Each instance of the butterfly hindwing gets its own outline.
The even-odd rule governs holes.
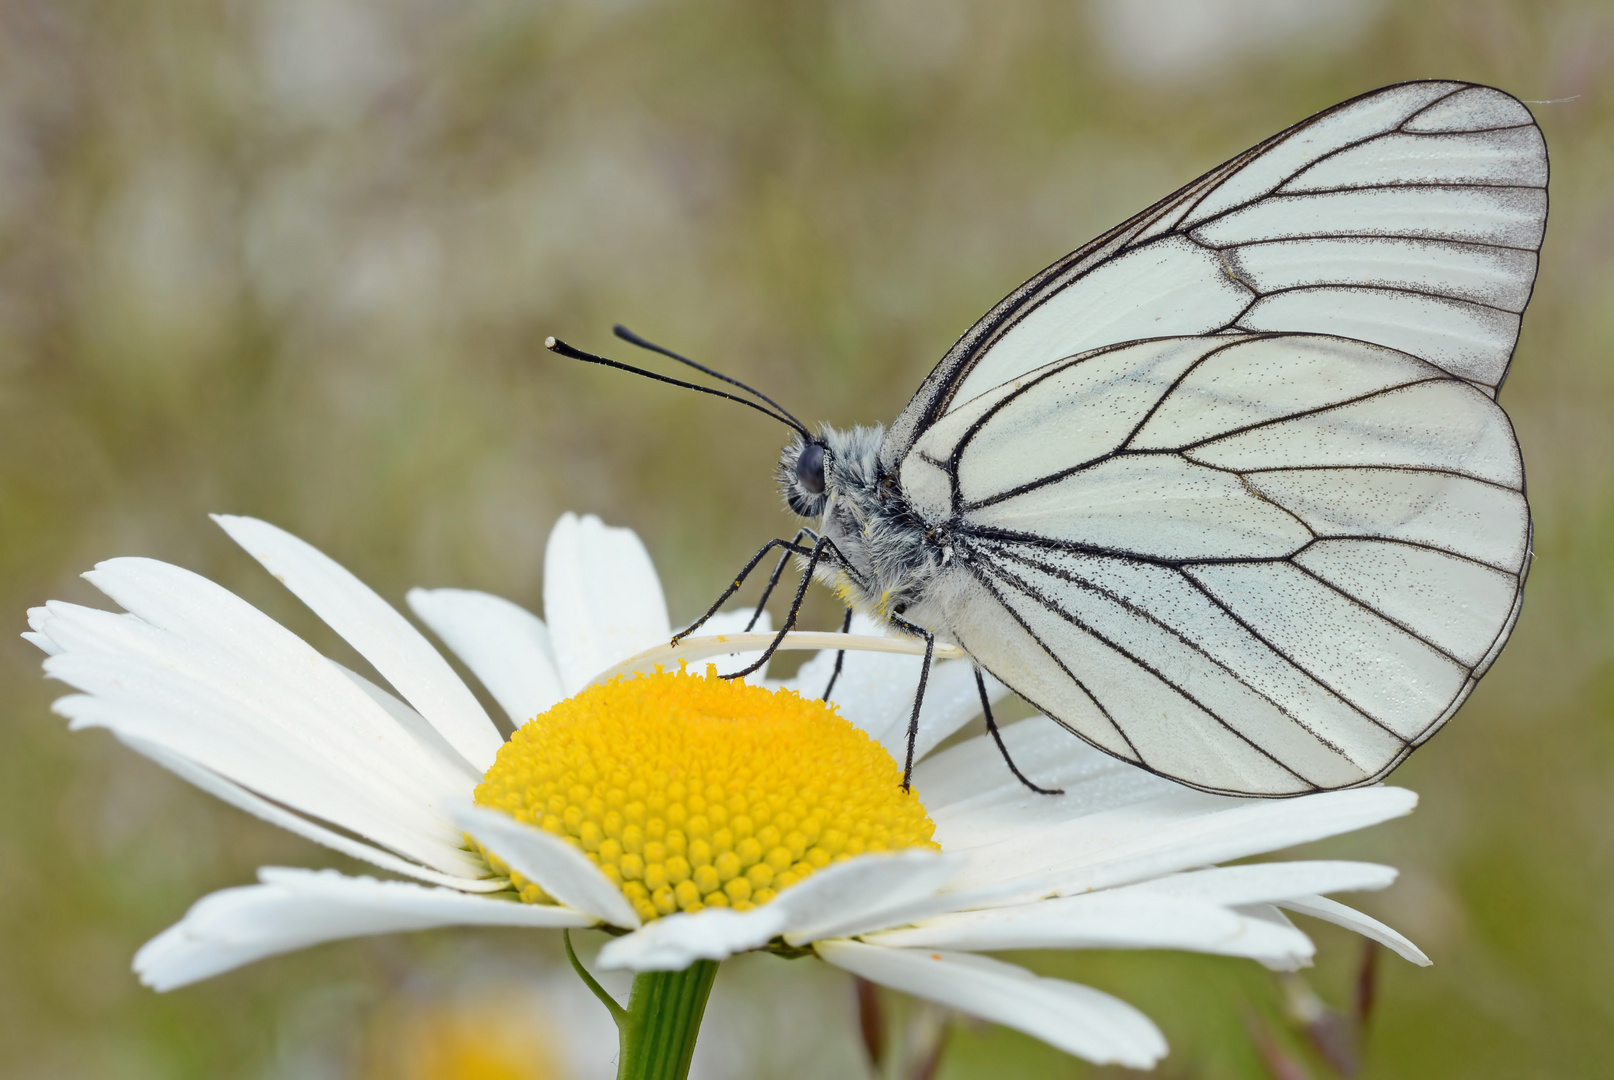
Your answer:
[[[1413,356],[1369,343],[1312,333],[1167,338],[1123,344],[1044,366],[953,411],[923,434],[898,475],[922,520],[947,524],[954,554],[936,594],[945,597],[947,627],[980,664],[1053,717],[1104,749],[1197,788],[1241,794],[1288,795],[1365,783],[1382,776],[1449,717],[1489,664],[1517,613],[1530,542],[1522,466],[1508,418],[1487,391]]]

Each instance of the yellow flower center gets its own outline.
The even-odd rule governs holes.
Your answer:
[[[500,751],[475,793],[476,802],[558,835],[583,851],[622,890],[642,919],[724,905],[744,911],[825,866],[861,853],[936,847],[933,824],[916,795],[901,789],[901,769],[881,746],[821,701],[719,678],[709,665],[706,677],[660,672],[589,688],[523,725]],[[512,881],[526,902],[552,902],[537,884],[512,873]],[[490,852],[489,861],[500,874],[510,871]]]

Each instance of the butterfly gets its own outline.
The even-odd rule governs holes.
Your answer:
[[[956,643],[970,658],[993,735],[983,670],[1097,749],[1205,792],[1276,798],[1376,783],[1445,724],[1494,661],[1518,618],[1531,552],[1531,525],[1518,440],[1498,400],[1533,286],[1547,213],[1548,161],[1543,137],[1525,105],[1493,87],[1425,80],[1381,88],[1314,115],[1224,163],[1035,275],[990,310],[945,354],[889,429],[809,429],[766,395],[618,328],[619,335],[734,384],[758,401],[651,375],[751,405],[796,429],[777,470],[790,509],[814,524],[764,547],[713,607],[713,613],[771,550],[804,560],[804,575],[780,637],[792,628],[809,578],[824,581],[854,609],[927,643]],[[576,358],[623,366],[552,340],[549,346]],[[909,772],[924,675],[909,730]]]

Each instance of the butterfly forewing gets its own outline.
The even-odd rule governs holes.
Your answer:
[[[1287,795],[1370,782],[1384,775],[1450,717],[1492,661],[1517,617],[1531,533],[1517,439],[1494,397],[1513,352],[1545,222],[1546,149],[1527,109],[1492,88],[1432,82],[1391,87],[1322,113],[1236,158],[1034,278],[975,326],[934,371],[881,448],[921,521],[951,536],[951,558],[937,587],[949,631],[988,670],[1096,746],[1195,787],[1238,794]]]
[[[894,424],[881,454],[884,467],[894,469],[920,435],[952,407],[1047,363],[1095,348],[1139,338],[1250,330],[1284,330],[1340,334],[1401,349],[1494,390],[1503,379],[1534,278],[1546,213],[1547,159],[1543,140],[1527,108],[1500,90],[1454,82],[1416,82],[1379,90],[1320,113],[1220,166],[1032,278],[989,312],[947,353]]]

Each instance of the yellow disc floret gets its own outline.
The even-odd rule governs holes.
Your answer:
[[[915,794],[901,788],[901,769],[881,746],[823,702],[716,677],[710,665],[706,677],[680,672],[622,678],[583,691],[522,726],[502,749],[475,792],[476,802],[553,833],[579,848],[623,891],[643,920],[716,905],[744,911],[829,864],[861,853],[935,847],[933,823]],[[523,901],[550,902],[538,885],[511,873]],[[509,870],[490,852],[489,860],[501,874]]]

